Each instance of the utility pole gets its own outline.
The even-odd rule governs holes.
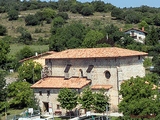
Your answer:
[[[108,105],[106,103],[106,119],[109,120],[108,117]]]

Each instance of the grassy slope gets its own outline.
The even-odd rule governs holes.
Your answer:
[[[29,45],[29,46],[33,51],[37,51],[43,53],[41,52],[48,51],[49,50],[48,45]],[[10,48],[11,49],[9,55],[14,55],[20,50],[27,45],[13,44],[12,44],[11,43]]]
[[[25,26],[25,22],[24,17],[28,15],[29,14],[35,14],[35,13],[40,10],[28,10],[26,11],[21,11],[20,14],[21,18],[20,16],[19,19],[14,21],[8,21],[7,14],[8,13],[3,13],[0,15],[0,19],[1,23],[0,24],[4,25],[7,29],[7,35],[10,36],[17,38],[16,37],[20,36],[20,33],[16,31],[18,27],[22,27],[24,28],[31,33],[33,40],[38,40],[38,38],[43,37],[41,38],[47,39],[50,37],[51,33],[50,34],[51,24],[46,24],[45,20],[43,23],[43,25],[31,26]],[[94,13],[94,15],[85,17],[79,14],[73,14],[69,12],[68,11],[69,19],[67,22],[68,24],[72,22],[73,21],[80,21],[84,24],[88,26],[93,26],[95,22],[96,21],[100,21],[100,25],[97,26],[99,27],[103,27],[109,24],[113,24],[118,26],[120,28],[125,28],[125,24],[121,21],[112,20],[111,17],[110,13],[97,13],[99,12]],[[12,55],[16,53],[25,46],[23,45],[18,45],[18,48],[16,44],[12,44],[14,45],[11,45],[11,50],[10,54]],[[33,45],[30,47],[35,49],[33,50],[38,50],[44,51],[48,50],[47,46],[35,46]],[[39,33],[35,33],[36,28],[37,29],[42,31]],[[4,36],[0,36],[1,39]],[[133,28],[133,25],[132,26]]]

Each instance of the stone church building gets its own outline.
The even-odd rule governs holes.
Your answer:
[[[59,52],[49,55],[45,57],[45,63],[46,65],[42,72],[42,79],[35,83],[31,87],[34,91],[35,95],[39,102],[42,112],[48,112],[52,113],[52,112],[60,114],[65,114],[66,111],[61,108],[60,104],[57,100],[57,96],[60,89],[65,88],[75,89],[80,93],[86,86],[90,86],[92,90],[105,89],[110,99],[110,107],[112,111],[116,111],[118,109],[117,106],[120,102],[120,98],[118,93],[121,84],[124,80],[128,80],[132,77],[140,76],[141,77],[145,76],[145,70],[143,66],[143,60],[147,53],[120,48],[114,47],[108,47],[106,48],[92,48],[74,49],[70,49]]]

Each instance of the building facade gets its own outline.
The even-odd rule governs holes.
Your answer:
[[[97,48],[75,49],[71,49],[56,53],[45,57],[46,62],[46,66],[49,68],[50,72],[43,73],[45,74],[50,73],[47,77],[47,75],[42,79],[30,87],[34,89],[35,96],[39,101],[40,106],[43,112],[46,110],[49,112],[55,111],[64,113],[65,111],[60,108],[60,105],[57,100],[57,96],[61,88],[65,88],[76,89],[80,93],[86,86],[90,86],[92,90],[105,89],[110,99],[110,107],[112,111],[117,111],[117,106],[120,102],[120,98],[118,93],[121,84],[124,80],[128,80],[132,77],[140,76],[141,77],[145,76],[145,70],[143,66],[143,59],[148,53],[141,52],[125,49],[114,47],[110,47],[108,48]]]
[[[144,44],[145,43],[145,39],[147,34],[146,30],[145,32],[143,27],[142,30],[134,28],[132,28],[127,30],[126,29],[125,34],[128,34],[136,41]]]

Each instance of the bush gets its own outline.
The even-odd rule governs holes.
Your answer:
[[[25,17],[25,21],[26,25],[32,25],[33,26],[41,24],[40,23],[35,15],[29,15]]]
[[[63,12],[60,12],[56,15],[59,16],[66,20],[70,18],[69,17],[68,14]]]
[[[82,15],[86,16],[93,15],[93,9],[91,7],[87,6],[86,6],[82,8],[81,13]]]
[[[6,34],[7,30],[5,26],[1,25],[0,26],[0,35],[3,36]]]
[[[18,18],[18,14],[19,14],[17,10],[11,10],[8,12],[8,16],[9,20],[17,20]]]

